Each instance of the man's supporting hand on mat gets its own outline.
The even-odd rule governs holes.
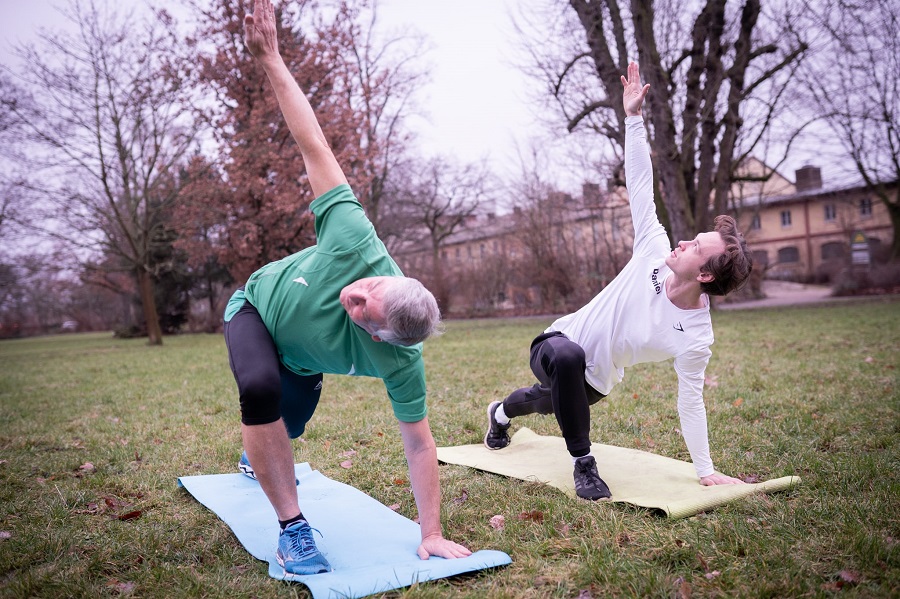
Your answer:
[[[467,548],[443,537],[441,532],[440,513],[440,493],[436,447],[427,419],[412,423],[399,422],[400,431],[409,468],[410,480],[418,511],[422,537],[422,542],[417,551],[420,559],[427,559],[431,555],[447,558],[466,557],[472,553]]]

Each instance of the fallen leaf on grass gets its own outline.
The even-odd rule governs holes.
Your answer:
[[[8,461],[4,459],[3,459],[1,460],[0,461],[0,465],[4,465],[8,463]]]
[[[86,509],[80,510],[75,510],[74,513],[79,514],[83,514],[92,515],[103,512],[106,508],[100,508],[97,503],[87,503]]]
[[[130,594],[134,591],[135,587],[135,583],[130,581],[122,582],[115,579],[110,579],[106,586],[116,593],[121,594]]]
[[[351,468],[353,464],[351,460],[345,460],[340,463],[340,467],[347,469]]]
[[[718,376],[716,374],[711,376],[705,376],[704,385],[711,388],[716,388],[719,384],[717,380]]]
[[[741,478],[742,481],[746,483],[751,484],[755,484],[760,482],[760,480],[759,476],[750,474],[752,475],[747,475]]]
[[[838,574],[839,579],[844,582],[850,584],[858,584],[860,581],[860,573],[850,570],[841,570]]]
[[[90,473],[95,471],[95,467],[91,462],[87,462],[79,466],[79,470],[85,473]]]
[[[340,454],[341,457],[351,457],[357,454],[358,453],[354,450],[348,450]]]
[[[736,407],[740,407],[744,401],[742,397],[738,397],[733,403],[733,406]]]
[[[105,504],[112,509],[116,509],[124,507],[130,507],[131,505],[128,501],[119,498],[115,496],[104,496],[103,499]],[[142,493],[137,496],[142,498]]]
[[[0,531],[0,540],[4,540],[9,539],[12,537],[12,533],[8,531]]]
[[[720,576],[720,572],[716,570],[715,571],[709,572],[705,574],[705,578],[708,580],[712,580]]]
[[[462,492],[461,496],[452,500],[453,503],[457,505],[461,505],[463,503],[468,500],[468,495],[467,490],[463,489]]]
[[[491,517],[489,523],[491,527],[497,530],[503,530],[505,523],[505,516],[497,514]]]
[[[679,577],[675,582],[676,591],[678,599],[690,599],[691,597],[692,589],[690,583],[683,579],[684,578]]]
[[[389,506],[388,506],[390,510],[396,511],[400,508],[400,504],[399,504],[396,503]]]
[[[537,510],[533,510],[529,512],[523,512],[519,514],[518,519],[525,521],[533,521],[538,523],[542,523],[544,518],[543,512]]]
[[[393,481],[394,484],[399,486],[402,485],[406,484],[406,480],[402,478],[394,478]]]
[[[581,589],[578,594],[577,599],[593,599],[593,596],[590,589]]]
[[[697,554],[698,560],[702,568],[705,572],[709,571],[708,563],[706,561],[699,552]]]
[[[142,510],[134,510],[127,513],[118,516],[118,520],[125,521],[141,518],[142,514]]]
[[[876,360],[873,357],[869,356],[867,356],[864,360],[865,363],[872,363]]]

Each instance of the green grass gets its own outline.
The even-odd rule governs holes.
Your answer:
[[[715,353],[707,373],[718,385],[706,389],[713,457],[720,472],[762,479],[797,474],[804,480],[794,492],[749,498],[688,519],[671,521],[639,508],[569,499],[551,488],[453,466],[440,466],[445,535],[474,549],[491,548],[509,552],[514,562],[509,567],[430,583],[389,595],[407,597],[575,597],[586,590],[594,597],[831,597],[887,597],[900,595],[900,398],[900,301],[886,301],[791,309],[715,313]],[[0,597],[190,596],[229,597],[307,597],[305,587],[268,579],[265,565],[246,554],[224,524],[175,484],[179,475],[233,472],[240,450],[238,402],[221,336],[166,337],[164,347],[149,347],[141,340],[114,340],[107,334],[84,334],[0,342],[0,532]],[[427,343],[430,421],[438,445],[481,442],[486,403],[532,381],[527,364],[528,342],[551,321],[547,318],[450,322],[445,336]],[[320,407],[294,455],[334,479],[353,485],[413,519],[415,511],[407,474],[397,427],[380,381],[329,375]],[[674,370],[666,363],[630,368],[623,383],[592,410],[593,439],[689,460],[677,427]],[[558,434],[554,419],[535,416],[516,422],[543,434]],[[342,451],[357,450],[352,469],[341,468]],[[506,529],[494,530],[488,522],[495,513],[506,516]],[[516,517],[533,509],[543,513],[543,522]],[[132,511],[140,517],[119,519]]]

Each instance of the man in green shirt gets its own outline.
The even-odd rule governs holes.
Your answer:
[[[231,366],[240,392],[244,451],[240,469],[257,479],[276,512],[282,528],[276,556],[287,572],[310,575],[332,569],[315,545],[311,529],[300,509],[294,475],[291,439],[301,435],[318,402],[323,373],[371,376],[383,379],[399,425],[420,520],[422,541],[416,553],[424,560],[433,555],[448,558],[470,556],[469,549],[442,537],[440,521],[440,493],[435,445],[426,416],[424,369],[420,343],[438,328],[440,317],[435,299],[418,281],[404,277],[379,239],[347,183],[308,102],[278,52],[274,11],[270,0],[255,0],[253,14],[245,17],[245,44],[266,72],[291,133],[299,146],[316,199],[310,207],[316,218],[317,245],[261,268],[234,294],[225,312],[225,334]]]

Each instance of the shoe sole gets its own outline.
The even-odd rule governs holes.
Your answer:
[[[486,433],[483,439],[483,443],[486,448],[490,450],[495,451],[508,447],[509,443],[508,443],[503,447],[496,448],[494,447],[490,447],[487,442],[488,437],[490,434],[492,418],[491,409],[495,404],[502,403],[500,402],[493,402],[489,404],[487,409],[488,423],[488,428]]]
[[[238,471],[253,480],[258,481],[254,471],[251,467],[245,464],[238,462]],[[299,479],[295,478],[295,485],[299,487]]]
[[[238,468],[241,473],[250,478],[254,480],[257,480],[254,472],[252,468],[247,465],[238,462]]]
[[[580,495],[577,496],[581,499],[583,499],[589,501],[612,501],[612,499],[611,495],[609,496],[600,497],[596,498],[584,497]]]
[[[333,567],[323,571],[304,574],[296,573],[287,571],[285,567],[283,558],[276,553],[276,560],[283,569],[284,569],[285,573],[290,574],[297,576],[307,576],[311,575],[322,574],[334,571]]]

